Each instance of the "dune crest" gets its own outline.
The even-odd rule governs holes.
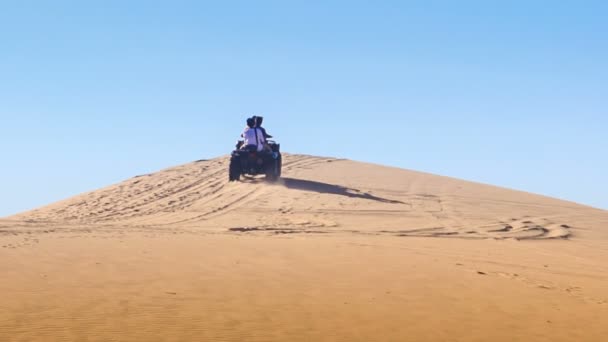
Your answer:
[[[136,177],[114,185],[12,217],[22,221],[79,225],[86,224],[118,225],[124,229],[151,227],[222,229],[233,232],[280,233],[326,233],[381,234],[398,236],[439,237],[474,239],[550,239],[570,237],[577,222],[571,222],[573,213],[597,210],[572,203],[505,189],[422,173],[345,160],[298,155],[285,155],[284,176],[277,184],[266,183],[263,178],[246,178],[239,183],[227,183],[227,157],[199,161]]]

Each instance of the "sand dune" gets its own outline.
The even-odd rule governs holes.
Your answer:
[[[256,177],[229,184],[226,158],[199,161],[140,176],[31,211],[0,220],[0,263],[4,276],[0,286],[0,340],[17,341],[483,341],[603,341],[608,334],[608,212],[547,197],[418,172],[332,158],[286,154],[282,179],[274,185]]]

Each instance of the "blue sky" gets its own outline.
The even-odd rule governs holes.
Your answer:
[[[0,156],[0,216],[19,212],[108,185],[136,175],[203,158],[211,158],[229,153],[249,114],[264,115],[268,131],[277,137],[286,152],[342,157],[429,172],[543,194],[608,209],[608,103],[608,2],[598,1],[282,1],[3,1],[0,5]]]

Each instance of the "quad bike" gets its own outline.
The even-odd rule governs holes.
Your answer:
[[[281,176],[282,158],[280,151],[280,144],[269,139],[268,144],[269,148],[258,152],[256,146],[247,146],[242,149],[243,141],[239,141],[236,146],[236,150],[232,151],[229,169],[229,181],[239,181],[241,175],[257,175],[264,174],[269,181],[276,181]]]

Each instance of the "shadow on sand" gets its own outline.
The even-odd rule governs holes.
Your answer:
[[[331,184],[307,180],[283,177],[278,183],[281,184],[290,189],[314,192],[325,194],[331,194],[349,197],[376,201],[384,203],[399,204],[404,204],[404,202],[379,197],[359,190]]]

